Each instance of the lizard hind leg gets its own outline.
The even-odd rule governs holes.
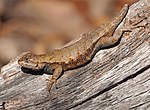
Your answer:
[[[109,39],[113,39],[112,40],[110,40],[115,42],[119,40],[125,32],[132,32],[133,29],[134,31],[134,29],[142,27],[145,28],[147,24],[147,20],[143,19],[145,20],[142,20],[138,22],[133,25],[125,27],[119,30],[115,30],[114,34],[111,36],[114,36]]]
[[[108,35],[107,42],[106,44],[109,46],[110,44],[114,44],[119,41],[119,40],[123,35],[125,32],[132,32],[132,30],[140,27],[144,27],[145,29],[146,23],[147,22],[143,22],[143,24],[139,23],[141,24],[136,23],[136,25],[132,25],[130,26],[124,27],[121,29],[116,29],[113,34],[114,35]]]
[[[60,76],[62,72],[62,66],[60,65],[51,65],[50,68],[54,68],[54,72],[52,76],[48,81],[47,86],[48,91],[50,92],[51,89],[54,83],[56,83],[57,80]]]

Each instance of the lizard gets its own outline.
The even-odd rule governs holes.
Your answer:
[[[124,30],[122,30],[120,35],[117,35],[113,36],[115,32],[116,29],[123,20],[127,14],[129,7],[128,3],[127,5],[126,3],[121,10],[118,16],[114,17],[110,22],[106,23],[100,27],[98,27],[98,28],[83,34],[81,34],[80,38],[76,40],[71,42],[63,47],[59,49],[55,49],[46,54],[39,54],[39,55],[29,52],[22,56],[18,61],[18,62],[20,66],[34,70],[41,70],[45,72],[46,73],[50,73],[53,75],[52,76],[48,81],[47,86],[49,93],[54,83],[56,83],[56,82],[63,72],[68,70],[77,68],[82,66],[85,65],[90,62],[98,51],[103,48],[111,46],[118,42],[121,37],[123,32],[129,31],[128,29]]]

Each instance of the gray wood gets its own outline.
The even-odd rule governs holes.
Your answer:
[[[21,71],[21,67],[18,65],[17,60],[21,55],[16,58],[9,63],[5,66],[1,68],[0,79],[0,104],[5,103],[4,105],[7,110],[67,110],[65,109],[78,110],[80,109],[85,110],[143,110],[150,110],[150,0],[141,0],[130,7],[130,8],[126,18],[124,20],[119,26],[116,32],[118,32],[123,28],[129,27],[129,25],[138,23],[140,21],[145,18],[145,20],[136,25],[143,25],[146,27],[138,27],[132,30],[132,32],[125,33],[119,44],[111,48],[102,50],[97,53],[92,62],[85,66],[77,69],[65,72],[63,76],[58,80],[57,85],[53,87],[50,93],[46,90],[46,79],[50,76],[45,74],[41,75],[33,75],[25,73]]]

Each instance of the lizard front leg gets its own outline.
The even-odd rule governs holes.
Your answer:
[[[53,65],[48,65],[47,67],[48,69],[46,70],[54,70],[52,77],[48,80],[47,86],[49,93],[54,83],[56,83],[57,80],[60,75],[61,75],[62,71],[62,66],[58,64],[51,64]]]

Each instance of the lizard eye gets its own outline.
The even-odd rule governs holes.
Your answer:
[[[25,58],[25,60],[28,64],[28,58]]]
[[[28,61],[28,58],[25,58],[26,61]]]

